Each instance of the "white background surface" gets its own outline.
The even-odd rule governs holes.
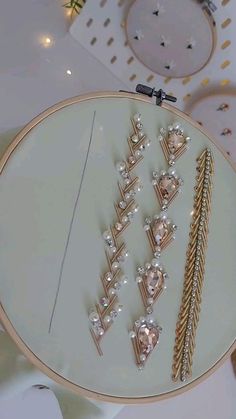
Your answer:
[[[1,2],[0,23],[0,133],[16,128],[25,123],[45,108],[62,99],[82,93],[97,90],[118,90],[126,87],[104,67],[71,38],[67,31],[69,23],[65,18],[63,10],[59,6],[59,0],[14,0]],[[193,419],[236,419],[236,381],[233,375],[230,360],[221,369],[201,385],[189,392],[176,398],[151,405],[135,407],[125,407],[117,418],[121,419],[152,417],[183,419],[191,417]],[[48,390],[33,390],[18,396],[14,400],[0,401],[0,419],[57,419],[61,418],[56,400]],[[40,44],[41,35],[50,35],[54,42],[52,47],[46,49]],[[64,414],[64,419],[87,418],[78,409],[74,416],[68,417]],[[66,74],[67,68],[72,71],[71,77]]]

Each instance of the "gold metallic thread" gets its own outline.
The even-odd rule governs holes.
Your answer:
[[[182,301],[176,328],[176,335],[173,362],[172,374],[173,381],[184,381],[191,376],[196,332],[199,319],[202,290],[204,278],[206,251],[207,247],[208,229],[211,202],[212,184],[212,178],[214,171],[214,164],[212,155],[210,149],[205,149],[201,154],[197,160],[197,173],[195,191],[193,217],[190,227],[189,242],[186,259],[184,282]]]

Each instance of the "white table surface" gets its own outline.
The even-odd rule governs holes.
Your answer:
[[[48,106],[68,97],[95,90],[117,90],[126,88],[100,63],[71,38],[68,32],[68,24],[63,11],[60,7],[59,0],[16,0],[8,2],[1,2],[0,25],[0,52],[1,56],[0,73],[0,133],[4,138],[4,148],[6,143],[10,141],[17,128],[23,125]],[[236,419],[236,381],[229,361],[202,384],[181,396],[154,404],[135,407],[131,406],[125,407],[116,419],[152,417],[183,419],[191,417],[191,419]],[[56,419],[62,418],[57,403],[50,392],[38,391],[29,391],[26,396],[19,395],[8,401],[0,402],[0,419],[29,419],[33,418]],[[41,36],[50,36],[53,41],[53,46],[45,49],[40,42]],[[76,419],[84,416],[78,412],[78,417],[64,419]],[[68,76],[66,70],[71,69],[72,74]],[[54,412],[52,406],[54,402]]]

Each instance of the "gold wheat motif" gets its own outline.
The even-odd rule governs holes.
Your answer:
[[[126,278],[121,269],[121,265],[125,258],[128,254],[124,243],[119,244],[120,238],[122,241],[122,234],[129,225],[138,208],[134,199],[134,195],[141,190],[140,178],[136,177],[132,177],[132,170],[142,161],[143,157],[142,152],[149,146],[150,142],[142,130],[143,127],[141,123],[140,114],[136,114],[131,120],[133,131],[127,140],[130,153],[126,160],[118,163],[120,168],[118,170],[123,180],[124,185],[118,184],[121,200],[115,204],[115,209],[117,217],[116,221],[105,234],[108,234],[106,242],[111,251],[106,252],[108,270],[101,278],[104,292],[104,296],[100,299],[99,304],[95,304],[96,309],[91,312],[89,316],[91,325],[90,330],[91,334],[100,356],[103,354],[100,344],[103,337],[114,321],[122,307],[119,303],[117,293],[122,284],[127,282]]]
[[[186,258],[184,282],[182,301],[176,328],[176,335],[174,351],[173,368],[173,381],[185,381],[191,376],[196,332],[199,319],[202,290],[204,278],[206,251],[207,247],[208,229],[211,202],[212,186],[212,179],[214,171],[214,164],[212,154],[209,149],[205,149],[197,159],[197,172],[192,223],[190,226],[189,243]]]

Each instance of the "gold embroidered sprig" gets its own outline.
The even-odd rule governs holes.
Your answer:
[[[174,351],[173,368],[173,381],[179,380],[184,381],[191,375],[196,332],[199,318],[202,290],[204,278],[206,251],[207,247],[208,229],[211,202],[212,186],[212,178],[214,171],[214,164],[212,154],[209,149],[205,149],[201,154],[197,160],[197,172],[194,202],[193,219],[190,227],[189,242],[187,253],[182,301],[176,328],[176,335]]]

